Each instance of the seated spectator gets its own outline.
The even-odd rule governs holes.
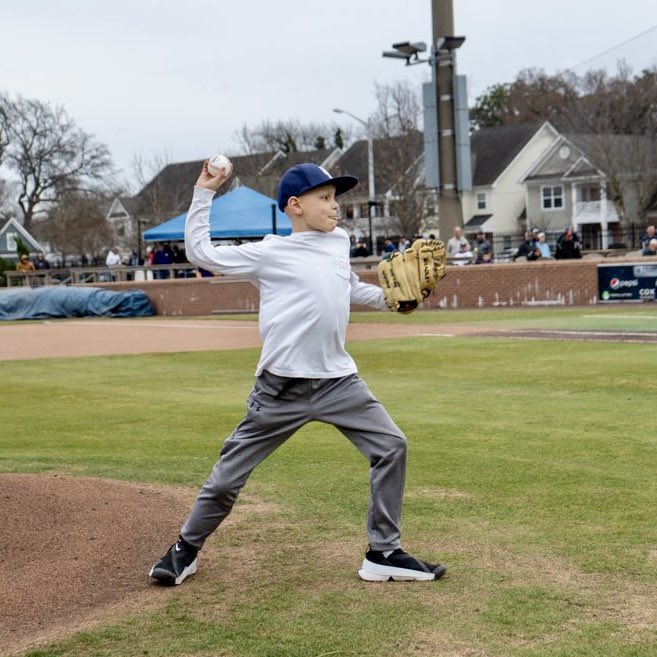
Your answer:
[[[22,254],[20,258],[15,267],[16,271],[21,272],[28,272],[36,270],[35,265],[29,259],[28,255]]]
[[[657,256],[657,238],[652,238],[648,243],[646,247],[643,249],[642,254],[644,256]]]
[[[474,258],[474,264],[484,264],[492,262],[492,247],[489,241],[485,237],[484,229],[478,229],[475,239],[472,246],[472,250]]]
[[[42,253],[38,253],[36,261],[35,266],[37,270],[39,270],[50,269],[50,265],[48,261],[46,260],[44,254]]]
[[[358,241],[353,253],[353,257],[365,257],[369,256],[369,251],[367,247],[363,241]]]
[[[117,247],[113,247],[109,249],[107,257],[105,262],[106,266],[111,267],[115,267],[121,265],[122,260]]]
[[[557,241],[555,252],[555,259],[576,259],[581,258],[581,244],[577,235],[569,225],[560,236]]]
[[[656,229],[654,225],[650,225],[646,227],[646,231],[641,241],[641,248],[645,250],[648,248],[649,244],[652,239],[657,238]]]
[[[473,254],[467,241],[463,241],[460,246],[460,251],[457,257],[452,257],[451,264],[455,264],[461,266],[469,264],[473,259]]]
[[[520,244],[513,257],[514,261],[519,257],[523,257],[530,261],[537,260],[542,256],[537,246],[537,240],[534,239],[534,233],[530,231],[525,232],[524,241]]]
[[[398,250],[403,253],[410,245],[410,243],[408,239],[404,236],[401,236],[398,242]]]
[[[460,257],[462,244],[465,244],[469,248],[469,243],[462,235],[462,230],[460,226],[456,226],[453,230],[453,236],[447,241],[446,250],[446,258],[451,258]]]
[[[390,239],[386,239],[384,242],[384,247],[383,252],[386,253],[390,253],[394,252],[398,249]]]
[[[546,241],[546,234],[543,232],[539,232],[538,237],[538,241],[536,245],[540,252],[542,258],[546,258],[551,259],[552,257],[551,249],[549,245]]]

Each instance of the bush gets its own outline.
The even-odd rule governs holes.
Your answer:
[[[8,263],[1,256],[0,259],[0,287],[5,287],[7,284],[6,278],[4,274],[4,273],[9,267],[8,268]]]

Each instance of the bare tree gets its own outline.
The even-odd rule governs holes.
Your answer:
[[[3,162],[5,153],[9,144],[9,112],[10,102],[6,94],[0,93],[0,165]]]
[[[253,129],[245,125],[233,135],[242,154],[250,154],[269,151],[281,151],[286,154],[301,151],[308,151],[335,147],[342,148],[350,138],[349,130],[334,123],[328,124],[312,123],[302,124],[299,120],[276,121],[265,120]]]
[[[19,195],[17,200],[23,215],[23,225],[29,230],[34,219],[62,194],[70,190],[88,190],[112,172],[112,164],[107,147],[95,141],[93,137],[79,128],[63,109],[34,99],[19,98],[6,104],[6,126],[9,142],[6,152],[6,165],[17,174],[19,181]]]
[[[551,76],[538,69],[521,71],[514,82],[494,85],[479,97],[471,113],[471,124],[474,129],[485,126],[504,125],[548,120],[559,130],[570,138],[607,176],[608,198],[614,202],[621,221],[627,225],[641,220],[657,195],[657,68],[646,69],[636,76],[626,64],[619,62],[614,76],[602,70],[590,71],[581,76],[566,72]]]
[[[163,151],[146,160],[141,157],[134,157],[132,164],[135,179],[142,188],[131,200],[131,211],[134,224],[131,231],[138,242],[132,246],[139,251],[139,239],[142,231],[181,212],[181,208],[188,206],[191,199],[191,181],[195,180],[200,168],[197,162],[185,163],[184,165],[172,164],[170,152]]]
[[[38,236],[49,244],[53,252],[57,253],[64,262],[69,257],[102,258],[111,244],[112,236],[111,229],[105,218],[105,210],[108,200],[106,196],[92,195],[70,190],[61,194],[56,202],[50,206],[47,218],[38,223]]]
[[[471,126],[473,130],[500,125],[513,125],[547,121],[557,123],[560,117],[567,113],[572,106],[580,97],[577,78],[574,74],[564,73],[550,76],[540,69],[523,69],[512,83],[498,83],[493,85],[477,98],[475,104],[470,113]]]
[[[575,142],[606,175],[608,183],[608,196],[614,203],[622,223],[626,225],[642,221],[646,211],[654,201],[657,194],[657,68],[645,70],[638,76],[634,76],[630,68],[621,62],[618,66],[616,74],[612,76],[603,71],[591,71],[579,79],[580,99],[561,116],[557,126],[564,131],[571,131]]]
[[[377,108],[370,121],[375,137],[375,153],[377,188],[377,193],[389,192],[391,211],[390,225],[386,228],[393,233],[411,237],[420,232],[426,217],[426,205],[427,191],[422,170],[423,140],[421,129],[422,108],[418,95],[408,82],[398,82],[387,85],[375,85]]]

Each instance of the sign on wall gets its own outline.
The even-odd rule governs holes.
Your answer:
[[[603,302],[609,302],[628,301],[633,302],[650,300],[655,301],[657,297],[657,261],[644,264],[604,265],[598,265],[598,280],[599,300]]]

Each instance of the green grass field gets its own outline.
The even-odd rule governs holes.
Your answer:
[[[174,591],[163,608],[150,609],[34,652],[31,657],[148,655],[153,656],[291,657],[360,656],[479,657],[654,657],[657,653],[657,437],[654,418],[657,395],[657,344],[430,337],[350,344],[363,377],[409,437],[409,464],[403,523],[405,548],[429,560],[439,558],[451,571],[437,583],[371,585],[355,576],[365,546],[364,522],[368,490],[366,462],[334,428],[310,424],[258,468],[246,486],[249,499],[271,504],[272,511],[220,530],[208,542],[210,556],[200,565],[214,574],[203,586],[192,580]],[[3,401],[0,411],[0,470],[6,472],[52,472],[181,485],[202,483],[214,461],[221,443],[241,417],[259,352],[242,351],[0,362]],[[657,332],[657,308],[647,306],[415,313],[412,322],[515,327]],[[362,313],[356,321],[410,321],[393,315]],[[254,564],[238,578],[231,571],[237,554]]]

